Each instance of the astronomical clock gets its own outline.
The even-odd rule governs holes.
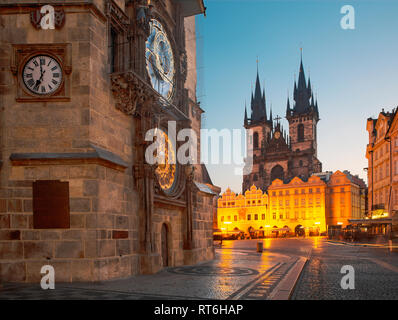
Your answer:
[[[176,181],[177,175],[177,170],[178,166],[176,160],[175,147],[173,143],[166,133],[162,130],[158,130],[160,137],[162,135],[159,151],[164,157],[164,163],[158,165],[155,171],[156,177],[157,175],[158,182],[161,188],[166,194],[172,191],[174,185]]]
[[[168,37],[164,28],[160,22],[155,19],[151,19],[150,24],[150,34],[146,43],[146,56],[147,70],[153,87],[167,102],[171,102],[174,93],[175,81],[175,68],[173,51]]]

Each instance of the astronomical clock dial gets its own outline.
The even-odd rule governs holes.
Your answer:
[[[150,34],[146,43],[146,55],[147,69],[153,88],[168,101],[172,101],[175,79],[175,72],[174,57],[171,45],[163,26],[156,19],[152,19],[150,23]]]
[[[158,179],[159,184],[165,192],[171,191],[172,188],[176,179],[177,167],[176,162],[176,158],[175,149],[171,140],[169,139],[167,134],[163,131],[159,130],[161,137],[162,135],[161,141],[162,141],[158,149],[161,154],[165,156],[165,164],[159,164],[155,172]]]
[[[23,68],[22,75],[24,85],[27,89],[35,94],[40,95],[50,95],[58,90],[62,82],[62,78],[63,74],[62,69],[59,63],[55,59],[50,56],[46,55],[39,55],[29,59]]]

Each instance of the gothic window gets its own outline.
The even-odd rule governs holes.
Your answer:
[[[298,127],[298,142],[303,142],[304,140],[304,126],[303,124],[299,124]]]
[[[129,19],[124,13],[113,1],[108,1],[107,7],[108,27],[109,32],[108,37],[108,54],[109,72],[111,73],[124,71],[125,67],[125,62],[128,60],[126,51],[127,47],[127,27],[129,24]]]
[[[276,165],[271,171],[271,181],[273,181],[277,179],[284,180],[284,172],[283,168],[279,165]]]
[[[264,175],[264,166],[262,165],[260,165],[259,173],[260,177],[263,177]]]
[[[259,147],[259,135],[256,131],[253,136],[253,138],[254,142],[253,140],[254,149],[258,149]]]

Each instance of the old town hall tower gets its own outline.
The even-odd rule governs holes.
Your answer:
[[[322,171],[322,164],[317,158],[317,124],[319,120],[318,104],[313,95],[310,78],[306,81],[303,63],[301,59],[298,83],[294,83],[294,103],[292,108],[289,97],[287,101],[286,118],[289,123],[289,135],[283,128],[279,117],[273,118],[271,109],[269,117],[267,116],[266,105],[265,88],[261,89],[258,71],[256,82],[255,91],[251,98],[251,112],[249,118],[245,108],[244,128],[251,131],[248,141],[248,155],[253,154],[253,167],[251,173],[243,177],[243,193],[253,185],[266,191],[274,179],[280,179],[284,181],[288,181],[297,176],[304,180],[308,179],[311,175]]]

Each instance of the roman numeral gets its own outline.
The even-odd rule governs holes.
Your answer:
[[[35,83],[33,79],[29,79],[31,80],[27,80],[29,81],[27,82],[30,87],[32,87],[34,84]]]
[[[39,65],[37,61],[35,59],[33,62],[36,67],[40,66]]]
[[[60,74],[58,73],[53,73],[53,77],[55,78],[59,78],[60,76]]]
[[[48,85],[49,89],[51,90],[54,89],[50,86],[52,85]]]
[[[49,63],[46,65],[49,66],[51,64],[52,60],[49,60]]]
[[[44,86],[41,86],[41,92],[44,93],[46,92],[46,90]]]
[[[34,69],[30,67],[26,67],[32,71],[34,71]]]
[[[38,91],[39,89],[40,83],[36,84],[38,83],[36,83],[33,89],[34,91]]]
[[[51,71],[53,71],[57,69],[57,66],[53,66],[55,67],[51,68]]]
[[[52,82],[55,86],[58,82],[53,79],[52,78]]]
[[[32,78],[32,73],[28,73],[27,75],[26,73],[26,78]]]
[[[40,58],[40,65],[45,65],[45,59],[44,58]]]

